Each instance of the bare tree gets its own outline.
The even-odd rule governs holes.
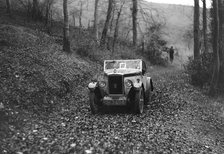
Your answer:
[[[183,36],[184,40],[184,41],[186,44],[189,50],[191,49],[193,41],[194,36],[192,35],[194,35],[193,32],[192,26],[193,27],[192,25],[190,26],[189,27],[185,32]]]
[[[72,11],[69,11],[72,13],[70,13],[72,17],[73,21],[73,25],[75,28],[76,24],[76,18],[79,17],[79,11],[75,6]]]
[[[203,2],[203,30],[204,44],[204,52],[207,53],[208,52],[207,41],[208,43],[207,34],[207,13],[206,0],[202,0]]]
[[[50,14],[52,7],[53,3],[54,5],[55,0],[46,0],[45,3],[46,10],[45,13],[45,25],[48,26],[50,15]]]
[[[199,35],[200,37],[199,31],[200,33],[199,24],[200,24],[199,21],[200,14],[199,9],[199,0],[194,0],[194,59],[198,59],[200,55],[199,40]]]
[[[32,18],[35,20],[39,20],[41,17],[39,8],[39,4],[38,0],[33,0],[32,9]]]
[[[79,16],[79,27],[82,28],[82,21],[83,7],[83,1],[81,0],[79,1],[80,5]]]
[[[6,5],[7,13],[11,15],[11,5],[9,4],[11,4],[10,1],[11,0],[6,0]]]
[[[74,14],[72,14],[73,21],[74,25],[73,25],[75,28],[76,24],[76,19]]]
[[[31,0],[28,0],[27,3],[27,19],[29,22],[32,15],[32,5]]]
[[[117,13],[116,23],[115,24],[115,28],[113,42],[112,48],[113,50],[112,49],[113,53],[115,49],[115,45],[117,40],[119,27],[119,21],[123,7],[125,3],[125,0],[124,0],[122,4],[121,4],[119,9]]]
[[[214,62],[214,66],[212,78],[210,90],[210,94],[214,95],[217,90],[218,86],[220,70],[220,63],[219,46],[219,1],[217,0],[213,0],[214,17],[214,31],[213,46]]]
[[[99,38],[98,33],[98,4],[99,0],[95,0],[95,4],[94,17],[94,35],[96,40],[100,39]]]
[[[219,0],[219,18],[220,22],[218,23],[220,23],[219,30],[220,37],[219,41],[219,45],[220,59],[221,63],[222,67],[221,65],[223,72],[222,71],[223,75],[224,78],[224,75],[224,69],[223,71],[224,65],[224,0]],[[223,78],[223,83],[224,81],[224,80]]]
[[[112,11],[111,15],[112,13],[110,22],[109,27],[109,34],[111,34],[111,36],[114,28],[115,12],[115,7],[116,5],[115,0],[114,0],[114,4],[112,10]]]
[[[105,44],[108,30],[110,21],[113,8],[113,4],[114,0],[108,0],[109,3],[108,4],[107,15],[103,30],[100,43],[101,46],[104,46]]]
[[[63,50],[67,52],[68,53],[70,53],[71,52],[70,47],[69,31],[69,22],[68,13],[67,0],[63,0],[63,5],[64,21],[64,30],[63,45]]]
[[[136,46],[137,42],[137,11],[138,13],[137,8],[137,0],[132,0],[133,5],[132,10],[132,14],[133,28],[133,45]]]

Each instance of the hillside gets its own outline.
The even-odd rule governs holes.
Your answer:
[[[148,4],[149,7],[154,8],[160,11],[160,14],[165,17],[166,23],[164,30],[167,35],[166,38],[169,42],[171,45],[176,45],[179,47],[183,45],[185,46],[186,45],[184,41],[183,36],[186,31],[187,30],[192,29],[194,28],[190,26],[193,26],[193,7],[191,6],[178,5],[166,4],[161,4],[152,3]]]
[[[161,18],[165,21],[165,25],[162,30],[163,32],[162,37],[168,42],[168,46],[174,46],[175,50],[175,52],[178,52],[179,56],[178,62],[176,62],[176,65],[180,65],[184,64],[188,60],[188,56],[192,56],[193,54],[193,39],[191,40],[185,40],[184,36],[187,31],[193,31],[193,7],[191,6],[180,5],[170,4],[166,4],[152,3],[146,2],[144,8],[154,9],[158,11],[159,17],[160,18]]]

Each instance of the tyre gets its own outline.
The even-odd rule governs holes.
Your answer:
[[[143,113],[144,105],[143,91],[142,87],[140,90],[135,93],[134,104],[134,112],[137,114],[142,114]]]
[[[146,97],[144,101],[144,105],[146,105],[146,106],[151,104],[152,100],[152,92],[150,88],[149,90],[147,90],[145,95]]]
[[[94,92],[90,92],[89,97],[89,98],[90,107],[92,114],[96,114],[99,113],[101,108],[100,101],[97,97]]]

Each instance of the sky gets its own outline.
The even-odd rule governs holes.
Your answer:
[[[146,0],[146,1],[158,3],[162,3],[175,4],[189,5],[193,6],[194,4],[194,0]],[[207,3],[207,7],[210,7],[210,0],[208,0]],[[201,7],[202,5],[200,0],[200,2]]]

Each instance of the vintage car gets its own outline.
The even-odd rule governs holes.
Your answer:
[[[140,59],[133,60],[104,60],[104,74],[92,81],[88,84],[89,94],[90,107],[93,114],[100,112],[100,111],[104,105],[127,105],[131,109],[137,114],[142,114],[144,107],[144,105],[148,105],[151,99],[151,95],[153,90],[153,83],[150,77],[145,76],[146,70],[146,65],[144,61]]]

